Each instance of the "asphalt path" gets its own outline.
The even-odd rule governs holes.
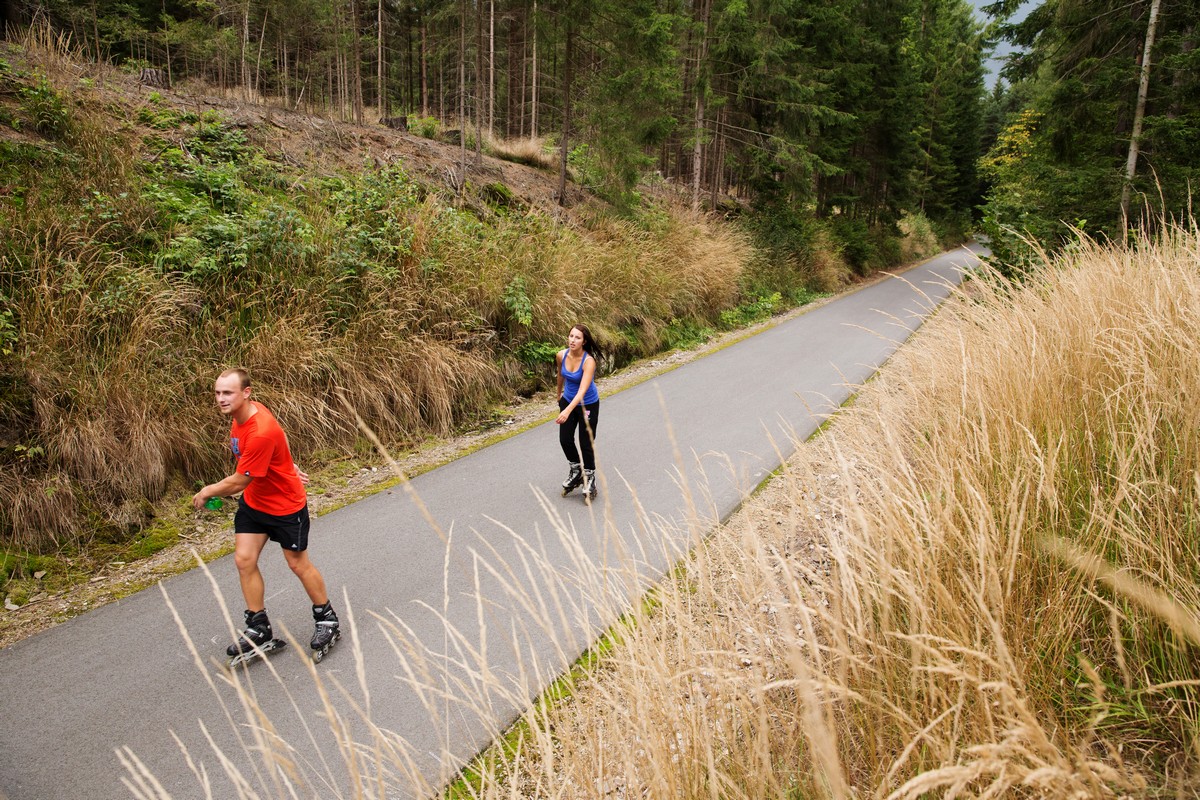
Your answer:
[[[0,651],[0,799],[171,797],[186,798],[250,796],[283,797],[291,784],[299,797],[353,797],[356,783],[371,780],[369,796],[420,797],[434,792],[511,721],[644,589],[663,574],[695,538],[729,515],[755,486],[886,361],[976,262],[977,249],[961,248],[798,315],[722,350],[614,395],[602,395],[597,445],[602,495],[591,507],[556,490],[566,470],[552,421],[315,520],[310,547],[345,626],[353,616],[354,629],[316,669],[298,656],[313,629],[306,596],[270,545],[262,558],[273,624],[293,632],[302,644],[230,674],[218,664],[233,633],[225,606],[240,620],[241,600],[231,556],[103,607]]]

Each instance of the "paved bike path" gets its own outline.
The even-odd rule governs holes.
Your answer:
[[[330,686],[327,700],[355,738],[399,752],[407,777],[391,775],[389,797],[416,797],[436,788],[507,723],[611,621],[613,597],[629,600],[667,568],[692,535],[720,520],[891,355],[977,260],[972,249],[961,248],[783,322],[739,343],[615,395],[603,395],[596,453],[604,481],[600,500],[589,509],[578,496],[557,496],[566,466],[551,422],[447,464],[410,482],[316,519],[310,547],[345,623],[345,592],[358,625],[360,664],[348,635],[317,669]],[[231,638],[220,601],[240,618],[240,595],[231,556],[164,582],[164,589],[201,658],[197,665],[159,588],[142,591],[0,651],[0,800],[132,797],[114,750],[128,747],[175,799],[206,797],[202,781],[211,782],[213,798],[236,796],[213,744],[262,796],[276,796],[274,779],[253,754],[256,730],[215,662]],[[290,648],[240,674],[304,773],[330,783],[299,796],[348,796],[351,779],[306,666]],[[272,622],[306,642],[312,630],[307,597],[270,547],[262,558]],[[428,666],[443,694],[417,692],[397,650],[411,645],[425,650],[407,663]],[[384,734],[371,740],[362,709]],[[396,643],[402,628],[410,645]]]

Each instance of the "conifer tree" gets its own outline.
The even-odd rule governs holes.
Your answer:
[[[1037,6],[1022,22],[1008,22],[1003,15],[1012,11],[1012,3],[998,3],[990,10],[1001,16],[1003,36],[1024,49],[1010,60],[1004,72],[1027,102],[1022,116],[1009,122],[1008,148],[998,146],[986,161],[993,182],[986,209],[990,235],[1001,240],[1008,236],[1016,249],[1015,235],[1027,229],[1051,248],[1071,238],[1073,225],[1095,235],[1119,237],[1122,233],[1122,191],[1128,190],[1129,221],[1190,215],[1190,195],[1200,176],[1200,105],[1197,101],[1196,19],[1200,18],[1200,3],[1190,0],[1162,4],[1151,52],[1146,49],[1152,0],[1088,2],[1062,0]],[[1148,57],[1163,67],[1152,72],[1145,87],[1143,127],[1138,139],[1139,163],[1147,164],[1126,183],[1125,174],[1138,110],[1143,60]],[[1020,140],[1025,145],[1015,150],[1010,143]],[[1036,196],[1036,205],[1023,201]],[[1012,209],[1022,208],[1019,220]]]

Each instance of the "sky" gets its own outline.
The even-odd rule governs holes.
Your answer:
[[[985,82],[989,89],[993,88],[999,76],[998,74],[1004,63],[1004,56],[1012,50],[1011,46],[1007,43],[1001,42],[996,48],[991,57],[985,61],[985,67],[987,71]],[[975,9],[976,16],[982,23],[987,24],[990,20],[981,9],[985,6],[989,5],[995,0],[968,0],[969,4]],[[1030,10],[1038,5],[1041,0],[1026,0],[1019,8],[1012,20],[1017,21],[1021,20],[1028,14]]]

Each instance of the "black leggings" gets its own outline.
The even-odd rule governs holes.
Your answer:
[[[560,445],[568,461],[573,464],[580,463],[580,451],[582,451],[582,459],[583,469],[595,470],[595,459],[593,443],[596,438],[600,403],[596,403],[576,406],[572,411],[566,422],[559,426]],[[570,403],[561,396],[559,402],[560,412]],[[577,428],[579,432],[579,448],[577,449],[575,442]],[[586,419],[584,413],[585,409],[588,413]]]

